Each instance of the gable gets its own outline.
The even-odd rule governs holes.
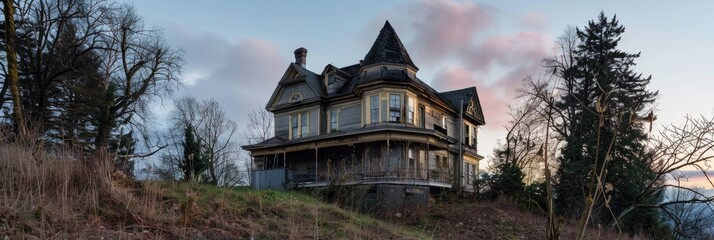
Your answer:
[[[478,97],[478,92],[475,90],[472,95],[466,110],[467,114],[471,115],[473,118],[480,122],[480,124],[485,124],[485,120],[479,98]]]
[[[304,82],[299,82],[294,84],[279,86],[279,95],[276,102],[274,106],[286,104],[291,102],[290,100],[295,96],[299,96],[300,101],[313,98],[317,96],[308,85]]]
[[[320,90],[320,85],[316,75],[310,71],[301,67],[295,63],[291,63],[286,70],[279,82],[267,104],[266,108],[269,109],[278,105],[289,103],[290,97],[295,94],[299,94],[303,100],[313,98],[320,95],[318,91]]]

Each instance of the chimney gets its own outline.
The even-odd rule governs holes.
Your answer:
[[[299,48],[294,51],[295,57],[295,63],[300,65],[301,67],[305,68],[306,66],[307,49],[306,49],[302,47],[300,48]]]

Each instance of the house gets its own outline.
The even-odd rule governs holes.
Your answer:
[[[417,77],[418,68],[413,62],[388,20],[363,60],[356,64],[344,67],[326,65],[320,74],[306,69],[307,50],[303,48],[295,50],[295,62],[290,64],[278,83],[266,107],[274,116],[275,133],[273,138],[256,144],[243,146],[252,156],[253,166],[251,186],[258,189],[271,188],[312,188],[333,185],[352,185],[367,186],[370,192],[382,195],[396,194],[400,196],[424,195],[439,189],[458,188],[468,189],[477,176],[479,161],[484,158],[477,152],[478,128],[485,123],[476,88],[472,87],[439,93]]]

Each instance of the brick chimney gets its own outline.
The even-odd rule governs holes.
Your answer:
[[[306,61],[307,53],[307,49],[306,49],[302,47],[300,48],[299,48],[294,51],[295,57],[295,63],[298,64],[304,68],[306,67]]]

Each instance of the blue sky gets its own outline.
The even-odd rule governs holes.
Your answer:
[[[169,45],[184,49],[186,61],[183,74],[186,88],[175,97],[190,93],[198,98],[214,98],[220,102],[233,120],[244,126],[248,112],[264,105],[290,61],[294,61],[292,50],[302,46],[308,49],[307,68],[320,73],[326,64],[345,66],[356,63],[363,58],[386,20],[391,22],[419,69],[417,76],[439,90],[444,91],[460,87],[477,86],[485,111],[487,123],[479,137],[479,152],[488,157],[504,133],[506,105],[512,101],[513,91],[525,76],[539,74],[541,58],[553,53],[553,43],[568,25],[582,27],[602,10],[609,16],[615,14],[626,29],[619,48],[629,52],[642,52],[636,69],[645,75],[652,75],[650,89],[660,91],[655,113],[659,117],[654,130],[663,125],[681,123],[685,114],[713,114],[714,106],[710,100],[710,89],[714,89],[714,82],[709,72],[714,54],[714,23],[711,19],[714,1],[506,1],[484,2],[439,0],[432,1],[198,1],[157,0],[153,1],[136,1],[132,3],[148,25],[163,29]],[[170,102],[157,109],[159,116],[169,111]]]

